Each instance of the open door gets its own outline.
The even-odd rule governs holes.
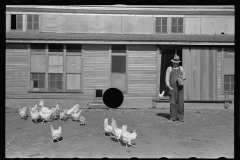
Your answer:
[[[162,53],[161,57],[160,70],[160,82],[159,93],[162,93],[165,89],[165,92],[164,97],[169,96],[169,91],[168,87],[166,87],[165,79],[167,67],[172,66],[171,58],[172,60],[174,56],[177,52],[177,54],[179,57],[181,61],[180,63],[179,65],[181,66],[183,64],[181,63],[182,61],[182,49],[180,48],[176,48],[172,47],[174,48],[161,48],[161,55]]]

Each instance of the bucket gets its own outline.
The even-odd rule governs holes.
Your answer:
[[[183,79],[182,78],[178,78],[177,81],[177,82],[179,86],[183,86]]]

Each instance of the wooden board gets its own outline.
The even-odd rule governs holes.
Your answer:
[[[185,24],[185,34],[201,34],[201,19],[200,17],[198,18],[185,18],[186,23]]]
[[[80,90],[81,89],[80,85],[81,83],[80,74],[67,74],[67,90]]]
[[[154,18],[153,17],[135,16],[128,16],[122,15],[122,34],[152,34],[153,32],[153,22]]]
[[[45,14],[43,15],[42,16],[42,32],[57,32],[58,26],[57,15],[49,14]]]
[[[123,92],[127,91],[126,90],[126,74],[124,73],[111,73],[111,87],[116,88],[117,88]]]
[[[67,56],[67,71],[65,72],[70,73],[81,73],[81,56]]]
[[[46,58],[45,55],[31,55],[31,63],[30,61],[31,65],[31,72],[44,73],[45,73],[45,65],[46,67],[45,62]]]

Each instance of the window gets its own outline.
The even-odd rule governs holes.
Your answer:
[[[45,74],[43,73],[31,73],[31,86],[33,90],[40,90],[45,88]]]
[[[224,93],[226,93],[233,94],[234,92],[234,75],[224,75]]]
[[[23,15],[16,14],[12,14],[11,17],[11,30],[22,30],[23,28]]]
[[[155,29],[155,33],[167,33],[167,18],[162,18],[158,17],[156,18]]]
[[[62,90],[63,86],[62,88],[63,83],[62,85],[62,78],[63,80],[62,75],[61,73],[50,73],[49,76],[49,90],[51,91],[55,90],[57,91]]]
[[[27,15],[27,30],[39,30],[39,15]]]
[[[77,44],[72,45],[66,45],[66,52],[63,51],[64,45],[62,44],[49,44],[48,46],[49,50],[48,54],[46,48],[47,44],[36,43],[32,43],[34,44],[30,44],[30,77],[31,89],[29,90],[36,91],[54,91],[58,92],[71,91],[81,91],[82,77],[81,75],[82,71],[81,63],[82,65],[81,52],[81,45]],[[66,58],[64,61],[64,57]]]
[[[183,33],[183,18],[172,18],[171,25],[171,32],[174,33]]]
[[[112,45],[112,53],[111,60],[112,58],[111,67],[111,87],[116,88],[117,88],[123,92],[124,94],[126,91],[126,45]]]

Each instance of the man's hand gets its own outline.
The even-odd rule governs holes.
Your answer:
[[[170,90],[174,90],[173,89],[170,85],[169,88]]]

